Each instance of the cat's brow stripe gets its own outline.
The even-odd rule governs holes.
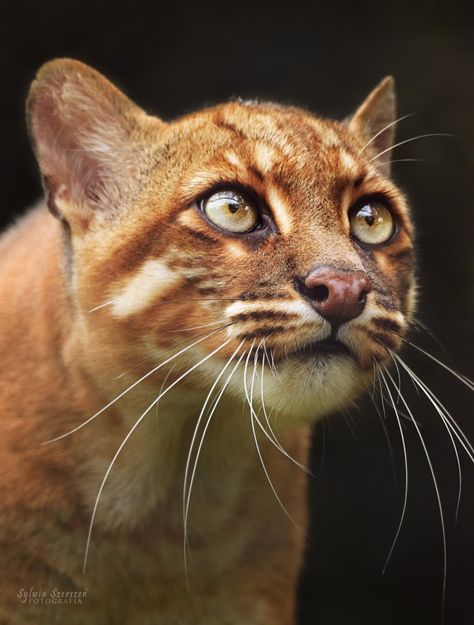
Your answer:
[[[286,236],[290,235],[293,227],[293,221],[291,213],[291,209],[288,203],[283,196],[281,192],[273,183],[268,186],[267,193],[269,203],[273,211],[274,217],[280,232]]]
[[[243,131],[239,128],[233,123],[227,120],[221,115],[216,115],[213,121],[216,126],[220,129],[229,131],[238,136],[239,138],[243,139],[247,138]]]
[[[255,165],[251,164],[249,165],[248,166],[248,171],[261,183],[264,179],[264,175]]]

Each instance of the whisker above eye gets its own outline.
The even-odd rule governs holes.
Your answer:
[[[402,141],[395,144],[387,148],[380,152],[369,160],[369,163],[379,158],[386,153],[389,152],[395,148],[413,141],[424,138],[435,137],[442,137],[459,138],[455,135],[450,133],[427,133],[425,134],[419,135]]]
[[[394,126],[401,121],[402,121],[415,115],[415,113],[411,113],[400,117],[397,119],[391,122],[385,126],[375,134],[371,138],[359,151],[358,153],[359,157],[373,141],[378,137],[385,132],[390,128]]]

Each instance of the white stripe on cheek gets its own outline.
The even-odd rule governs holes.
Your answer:
[[[112,314],[117,317],[122,318],[134,314],[143,310],[156,299],[171,289],[180,282],[181,278],[180,274],[172,270],[164,263],[158,260],[149,260],[144,263],[140,269],[113,297],[112,310]]]
[[[268,197],[270,205],[273,210],[276,222],[279,229],[282,234],[286,235],[290,234],[292,227],[292,220],[291,209],[290,207],[276,187],[271,185],[268,189]]]

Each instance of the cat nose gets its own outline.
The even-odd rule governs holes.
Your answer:
[[[362,271],[343,271],[327,266],[320,266],[311,271],[305,278],[300,278],[295,281],[296,288],[305,298],[309,300],[318,313],[334,325],[340,325],[360,315],[366,304],[367,295],[372,289],[370,278]]]

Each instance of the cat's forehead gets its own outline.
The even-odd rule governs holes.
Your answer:
[[[352,150],[354,145],[342,124],[316,116],[301,109],[275,104],[270,102],[242,101],[236,101],[216,106],[199,112],[192,116],[192,120],[214,125],[215,129],[232,133],[234,141],[246,141],[264,143],[287,155],[295,153],[295,149],[311,152],[332,149],[347,149]]]
[[[193,144],[193,161],[212,166],[213,160],[217,159],[221,165],[225,162],[237,171],[246,169],[257,178],[273,177],[287,180],[294,184],[301,182],[317,183],[318,187],[340,186],[341,181],[355,180],[368,171],[367,165],[360,157],[360,146],[356,137],[352,136],[343,124],[316,116],[301,109],[269,103],[237,101],[209,108],[183,119],[178,126],[187,131]]]

